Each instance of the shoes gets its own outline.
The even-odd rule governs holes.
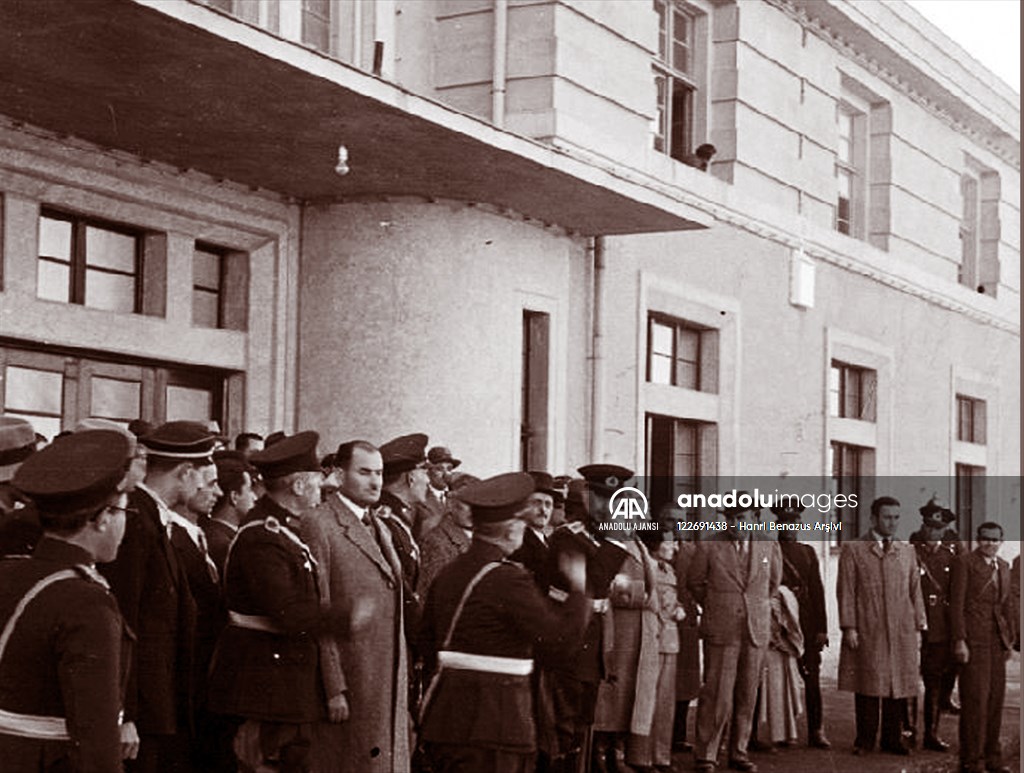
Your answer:
[[[758,769],[755,763],[748,759],[741,759],[735,758],[730,760],[728,764],[729,768],[746,773],[756,773]]]
[[[811,734],[808,740],[808,746],[813,748],[824,749],[831,749],[831,744],[823,732],[819,730]]]
[[[695,773],[714,773],[715,765],[713,762],[705,760],[697,760],[695,768]]]
[[[950,748],[949,744],[943,741],[936,736],[926,736],[923,742],[922,749],[940,752],[947,752]]]

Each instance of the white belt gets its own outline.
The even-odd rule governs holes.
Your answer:
[[[450,651],[439,651],[438,656],[439,665],[451,669],[476,671],[499,674],[521,676],[527,676],[533,672],[533,659],[526,659],[481,655]]]
[[[40,740],[71,741],[65,718],[20,714],[0,709],[0,734]],[[121,711],[118,717],[118,725],[123,724],[125,712]]]
[[[249,615],[228,610],[228,620],[230,625],[246,629],[278,634],[282,633],[281,629],[274,622],[271,618],[265,616]]]

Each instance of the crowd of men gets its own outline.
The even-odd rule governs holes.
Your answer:
[[[758,769],[749,753],[796,741],[793,673],[803,681],[808,746],[828,749],[819,681],[822,649],[830,644],[817,552],[784,529],[771,541],[746,527],[762,513],[737,505],[720,513],[728,528],[688,541],[677,541],[670,507],[661,532],[601,531],[611,496],[631,480],[633,471],[613,464],[587,464],[574,479],[537,471],[480,479],[461,470],[461,461],[422,434],[403,435],[380,445],[353,439],[321,458],[317,432],[242,434],[231,444],[202,422],[174,421],[156,427],[89,420],[45,447],[23,418],[0,417],[0,587],[0,768],[13,771],[283,771],[287,773],[570,773],[672,770],[672,752],[692,751],[697,771]],[[967,773],[1005,770],[999,741],[1007,656],[1019,643],[1019,557],[1011,568],[997,554],[1004,535],[997,522],[982,523],[972,552],[946,527],[956,516],[934,498],[921,508],[922,527],[907,543],[895,539],[902,505],[890,496],[871,504],[871,529],[844,544],[839,560],[840,689],[855,693],[856,753],[881,752],[908,755],[921,725],[924,749],[947,752],[937,730],[942,711],[960,711],[960,763]],[[772,508],[779,522],[799,522],[802,508]],[[687,740],[688,706],[697,700],[692,743]],[[917,693],[922,678],[925,696],[919,718]],[[957,679],[962,709],[951,700]]]

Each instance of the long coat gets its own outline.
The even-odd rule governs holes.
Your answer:
[[[317,770],[326,773],[408,773],[410,767],[407,653],[403,619],[403,571],[386,527],[373,519],[374,535],[337,496],[333,496],[302,520],[302,537],[317,559],[322,603],[334,610],[353,610],[357,602],[370,605],[373,612],[351,631],[332,630],[321,637],[321,667],[327,699],[345,692],[351,716],[341,723],[321,725],[322,741],[313,750],[324,755]]]
[[[64,770],[118,773],[122,770],[117,720],[127,673],[132,638],[118,610],[117,603],[91,565],[94,558],[83,549],[66,541],[43,537],[32,558],[16,558],[0,561],[0,629],[5,627],[24,595],[40,580],[55,573],[70,570],[68,578],[57,581],[41,590],[34,600],[26,606],[0,656],[0,709],[21,714],[65,718],[70,741],[32,739],[0,734],[0,769],[22,773]]]
[[[424,600],[433,581],[441,570],[469,548],[470,536],[447,515],[435,529],[426,534],[421,543],[421,565],[418,580],[418,592]]]
[[[837,586],[840,628],[858,630],[859,646],[857,650],[850,649],[844,642],[840,652],[839,689],[869,696],[903,698],[917,694],[919,666],[919,632],[927,626],[920,586],[920,576],[915,551],[910,544],[894,541],[888,554],[869,533],[843,545],[840,556]]]
[[[137,511],[128,514],[124,537],[115,561],[100,566],[100,571],[107,579],[124,618],[138,638],[125,703],[125,718],[135,722],[140,735],[174,734],[191,730],[193,705],[192,683],[193,653],[196,622],[196,605],[183,567],[160,520],[158,504],[140,485],[129,496],[129,507]]]
[[[687,586],[688,569],[696,549],[696,542],[680,542],[675,561],[675,570],[677,581],[677,598],[686,613],[686,618],[678,624],[679,630],[679,652],[677,662],[676,697],[678,701],[697,699],[701,686],[699,612],[697,605]]]

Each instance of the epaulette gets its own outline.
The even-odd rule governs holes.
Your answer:
[[[263,521],[263,525],[266,530],[276,534],[276,533],[280,533],[282,525],[275,516],[267,516]]]
[[[73,568],[79,576],[86,580],[100,585],[105,589],[109,591],[110,587],[107,581],[97,570],[93,565],[77,564]]]

